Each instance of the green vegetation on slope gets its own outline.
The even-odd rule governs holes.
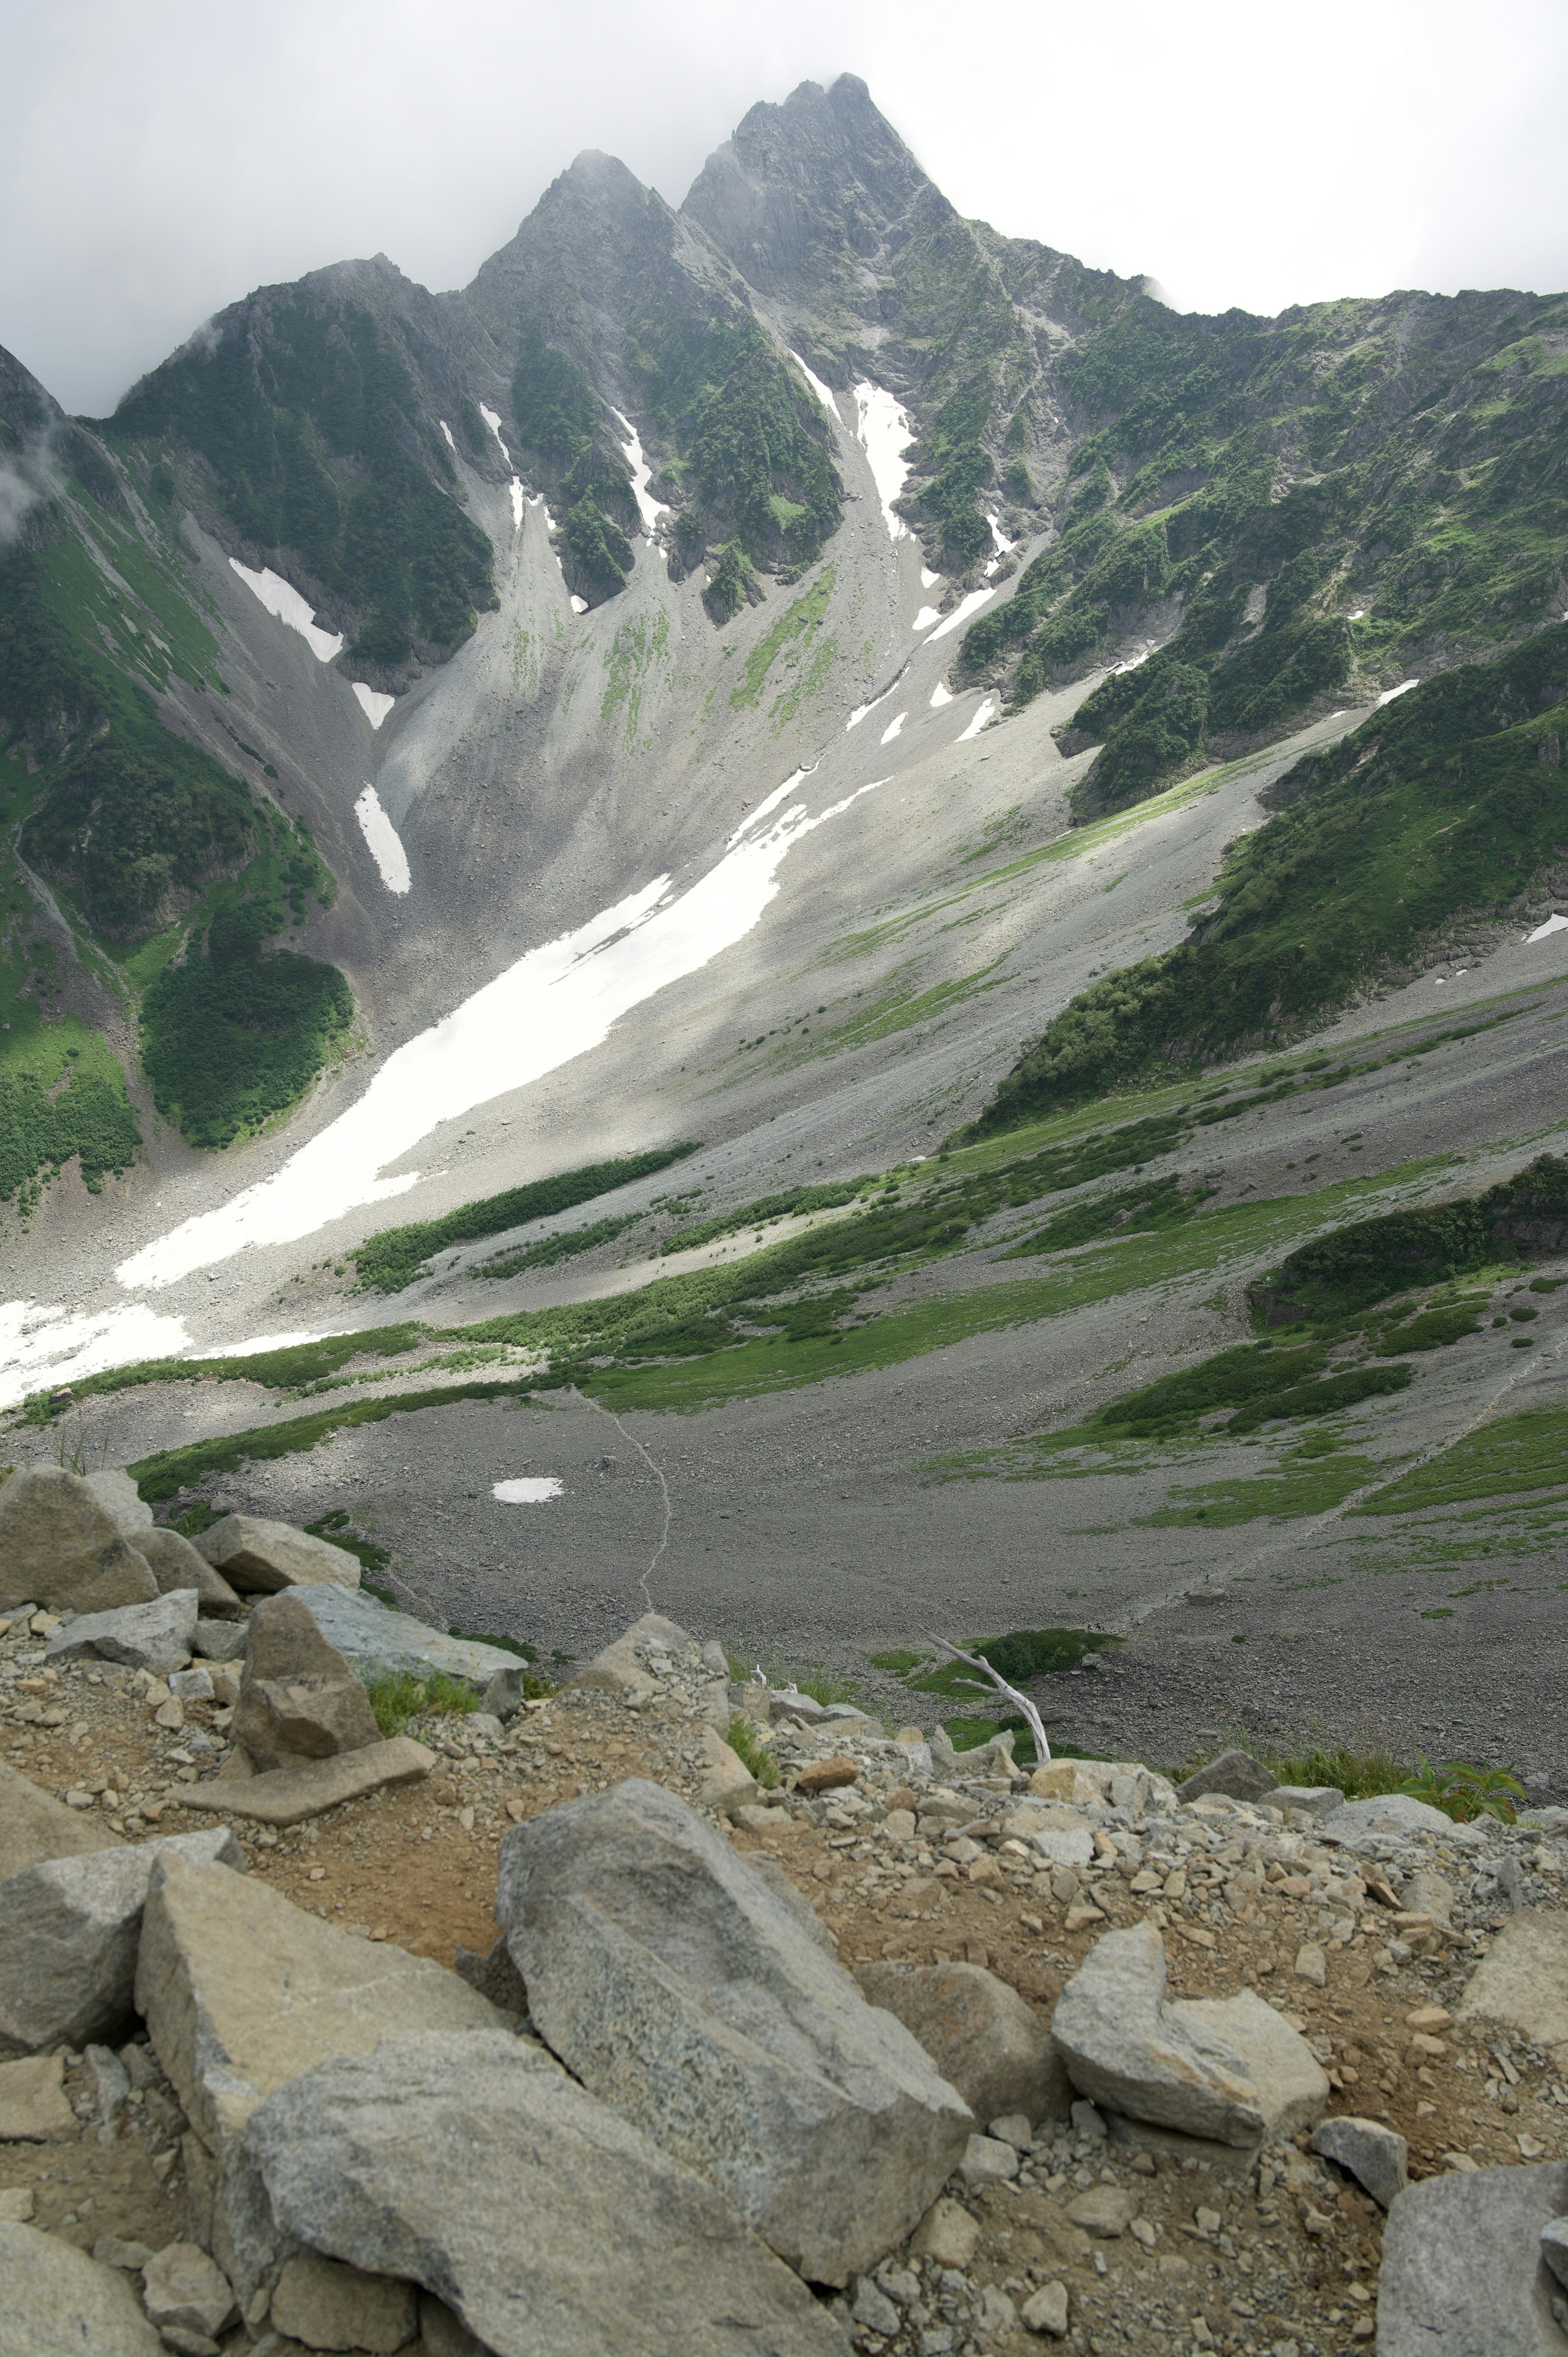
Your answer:
[[[1564,299],[1498,293],[1412,307],[1408,297],[1311,306],[1268,322],[1241,314],[1179,317],[1145,296],[1122,304],[1060,364],[1060,392],[1079,439],[1058,515],[1059,538],[1026,568],[1013,597],[975,622],[960,658],[972,678],[1012,660],[1010,699],[1016,705],[1090,668],[1150,608],[1181,598],[1176,635],[1142,668],[1109,679],[1074,717],[1073,744],[1105,748],[1075,798],[1084,814],[1136,801],[1205,756],[1277,735],[1360,675],[1380,683],[1434,658],[1501,644],[1559,610],[1568,509],[1559,462],[1565,383],[1557,351]]]
[[[442,658],[473,632],[477,609],[495,606],[489,541],[458,505],[455,469],[436,424],[423,412],[406,361],[364,307],[297,287],[262,289],[218,316],[209,330],[135,385],[101,430],[120,448],[134,447],[145,465],[181,458],[180,488],[199,511],[215,496],[226,522],[283,572],[321,586],[335,615],[355,631],[352,651],[359,662],[393,671],[412,658]],[[210,472],[192,466],[185,454],[197,454]]]
[[[1054,1019],[1004,1081],[975,1128],[978,1135],[1098,1096],[1145,1071],[1229,1055],[1316,1023],[1448,927],[1496,916],[1562,847],[1565,832],[1560,760],[1568,725],[1568,628],[1544,630],[1496,664],[1461,666],[1391,704],[1326,751],[1305,755],[1265,797],[1275,808],[1267,823],[1232,845],[1217,887],[1219,903],[1174,950],[1095,982]]]
[[[388,1294],[402,1290],[421,1275],[433,1254],[456,1243],[477,1240],[600,1196],[662,1168],[699,1150],[695,1143],[684,1144],[575,1169],[459,1207],[438,1219],[378,1232],[355,1249],[359,1288]]]

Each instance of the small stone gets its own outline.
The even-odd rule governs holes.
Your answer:
[[[810,1795],[826,1791],[848,1787],[858,1781],[859,1770],[856,1761],[844,1755],[835,1755],[809,1763],[799,1771],[797,1788]]]
[[[1106,2121],[1094,2104],[1080,2097],[1071,2103],[1069,2115],[1073,2129],[1078,2138],[1101,2142],[1107,2141],[1109,2133]]]
[[[993,2338],[1013,2330],[1017,2320],[1017,2311],[1012,2299],[996,2286],[987,2286],[983,2289],[977,2330],[983,2338]]]
[[[130,2273],[139,2273],[154,2256],[153,2251],[142,2242],[123,2240],[112,2234],[99,2236],[93,2247],[92,2255],[97,2264],[119,2268]]]
[[[1069,1907],[1065,1921],[1065,1929],[1069,1933],[1076,1933],[1104,1922],[1107,1919],[1100,1908],[1088,1902],[1079,1902]]]
[[[51,2142],[76,2135],[78,2125],[63,2086],[64,2057],[58,2053],[26,2058],[0,2064],[0,2142]]]
[[[338,2261],[311,2255],[289,2259],[273,2293],[270,2314],[274,2329],[317,2351],[364,2351],[375,2357],[389,2357],[412,2339],[419,2325],[415,2292],[409,2284],[383,2276],[368,2274]]]
[[[227,2278],[203,2250],[193,2243],[172,2243],[147,2263],[143,2273],[144,2304],[149,2319],[164,2333],[173,2330],[215,2336],[238,2318],[238,2307]]]
[[[967,2268],[980,2242],[982,2230],[978,2222],[957,2201],[943,2196],[926,2212],[908,2245],[913,2255],[933,2259],[938,2266],[961,2271]]]
[[[1065,2339],[1069,2328],[1069,2301],[1066,2286],[1058,2280],[1045,2285],[1026,2300],[1022,2312],[1022,2322],[1031,2332]]]
[[[33,2220],[35,2210],[35,2196],[31,2187],[0,2188],[0,2224],[26,2224]]]
[[[850,2312],[854,2322],[865,2330],[890,2336],[899,2331],[901,2320],[898,2311],[893,2303],[871,2278],[863,2276],[857,2281]]]
[[[1408,2144],[1404,2136],[1375,2121],[1352,2115],[1339,2115],[1321,2121],[1313,2137],[1313,2151],[1344,2168],[1386,2211],[1408,2183]]]
[[[1067,2206],[1067,2214],[1070,2221],[1086,2232],[1099,2238],[1116,2239],[1125,2233],[1137,2212],[1138,2197],[1123,2188],[1098,2185],[1081,2194]]]
[[[428,1774],[435,1755],[413,1738],[403,1735],[330,1758],[313,1760],[232,1782],[221,1775],[185,1795],[186,1807],[252,1820],[285,1828],[386,1786],[418,1781]]]
[[[712,1725],[703,1725],[699,1739],[701,1748],[697,1767],[699,1799],[703,1805],[723,1814],[756,1801],[759,1789],[755,1778],[732,1748]]]
[[[1416,2007],[1405,2015],[1405,2026],[1414,2032],[1435,2033],[1452,2025],[1455,2016],[1446,2008],[1434,2004]]]
[[[1326,1980],[1326,1959],[1325,1950],[1318,1944],[1307,1943],[1298,1948],[1292,1969],[1294,1975],[1319,1988],[1325,1987]]]
[[[227,1620],[242,1618],[244,1607],[232,1587],[182,1534],[166,1528],[147,1528],[138,1533],[131,1542],[150,1566],[159,1593],[194,1589],[199,1597],[199,1612]]]
[[[183,1704],[213,1700],[213,1685],[210,1674],[205,1667],[193,1666],[188,1670],[172,1672],[168,1679],[171,1694]]]
[[[1002,2116],[990,2122],[988,2132],[992,2138],[1011,2146],[1021,2152],[1028,2152],[1034,2141],[1032,2126],[1028,2116],[1022,2114]]]
[[[971,2135],[959,2166],[959,2171],[967,2186],[974,2186],[999,2179],[1010,2180],[1018,2175],[1021,2164],[1018,2151],[1013,2144],[983,2136]]]

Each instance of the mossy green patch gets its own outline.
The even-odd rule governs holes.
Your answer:
[[[746,659],[744,677],[729,696],[732,709],[757,705],[771,671],[788,648],[795,662],[820,629],[828,608],[836,579],[836,567],[825,565],[811,585],[779,616]]]

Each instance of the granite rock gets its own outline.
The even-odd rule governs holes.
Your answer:
[[[988,2122],[1006,2114],[1023,2113],[1031,2123],[1068,2119],[1072,2090],[1048,2030],[1019,1994],[982,1966],[958,1962],[929,1966],[896,1962],[861,1966],[855,1977],[868,2002],[893,2014],[920,2043],[941,2078],[956,2088],[977,2119]]]
[[[45,1661],[51,1663],[77,1660],[91,1656],[162,1675],[183,1667],[190,1661],[199,1608],[196,1591],[186,1589],[157,1595],[153,1600],[74,1617],[49,1635],[45,1645]]]
[[[100,1822],[73,1811],[5,1763],[0,1761],[0,1882],[46,1860],[123,1846],[121,1839]]]
[[[286,1523],[242,1513],[231,1513],[200,1534],[195,1544],[199,1553],[241,1593],[272,1593],[298,1585],[328,1583],[356,1590],[360,1583],[360,1565],[356,1555]]]
[[[1559,2357],[1564,2338],[1551,2314],[1556,2282],[1540,2255],[1541,2230],[1568,2212],[1568,2162],[1485,2169],[1430,2177],[1401,2191],[1391,2207],[1384,2233],[1378,2292],[1378,2357]]]
[[[1349,2115],[1341,2115],[1321,2121],[1313,2137],[1313,2151],[1338,2164],[1386,2211],[1408,2184],[1408,2142],[1402,2135],[1375,2121]]]
[[[969,2110],[903,2026],[866,2003],[850,1975],[815,1943],[722,1835],[667,1790],[637,1779],[556,1807],[516,1827],[503,1839],[496,1913],[526,1985],[535,2028],[588,2090],[717,2184],[768,2242],[812,2280],[841,2284],[873,2266],[922,2215],[961,2155],[973,2124]]]
[[[0,1487],[0,1611],[25,1600],[49,1610],[92,1613],[152,1600],[159,1591],[146,1559],[134,1550],[87,1481],[70,1472],[46,1467],[16,1473]]]
[[[0,2280],[6,2287],[0,2301],[0,2357],[165,2357],[164,2345],[123,2273],[98,2264],[63,2239],[27,2224],[0,2223]]]

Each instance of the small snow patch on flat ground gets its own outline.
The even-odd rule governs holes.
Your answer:
[[[352,683],[352,691],[374,729],[379,729],[393,707],[395,696],[375,691],[365,683]]]
[[[315,608],[285,580],[269,569],[255,572],[231,556],[230,565],[270,613],[303,636],[319,660],[326,662],[334,659],[343,648],[344,637],[315,628]]]
[[[955,700],[953,696],[942,682],[939,681],[936,685],[929,699],[929,706],[933,709],[939,709]]]
[[[961,627],[978,608],[989,601],[997,592],[993,587],[970,592],[930,635],[928,644],[935,643]]]
[[[480,403],[479,413],[484,422],[494,436],[509,467],[511,463],[510,451],[500,435],[500,414]]]
[[[995,701],[993,697],[986,696],[970,722],[956,741],[961,743],[975,738],[995,716]]]
[[[521,1504],[543,1502],[562,1495],[564,1487],[562,1480],[554,1477],[527,1477],[497,1481],[492,1487],[492,1495],[499,1502]]]
[[[1403,682],[1395,687],[1380,694],[1377,699],[1377,706],[1380,707],[1417,687],[1421,683],[1419,680],[1412,678]]]
[[[813,371],[800,354],[791,350],[789,355],[799,367],[824,408],[835,421],[839,418],[836,397],[830,387]]]
[[[880,740],[883,745],[888,744],[899,735],[908,716],[906,710],[898,714],[884,732]]]
[[[405,850],[373,784],[367,784],[354,805],[355,816],[386,888],[395,895],[406,895],[411,888],[411,875]]]
[[[892,501],[901,494],[908,471],[908,461],[903,454],[913,438],[913,430],[907,414],[892,394],[865,380],[854,388],[858,414],[858,436],[865,449],[889,534],[894,541],[908,536],[908,528],[893,509]]]
[[[1527,936],[1527,944],[1538,942],[1562,931],[1568,930],[1568,918],[1559,913],[1554,913]]]

